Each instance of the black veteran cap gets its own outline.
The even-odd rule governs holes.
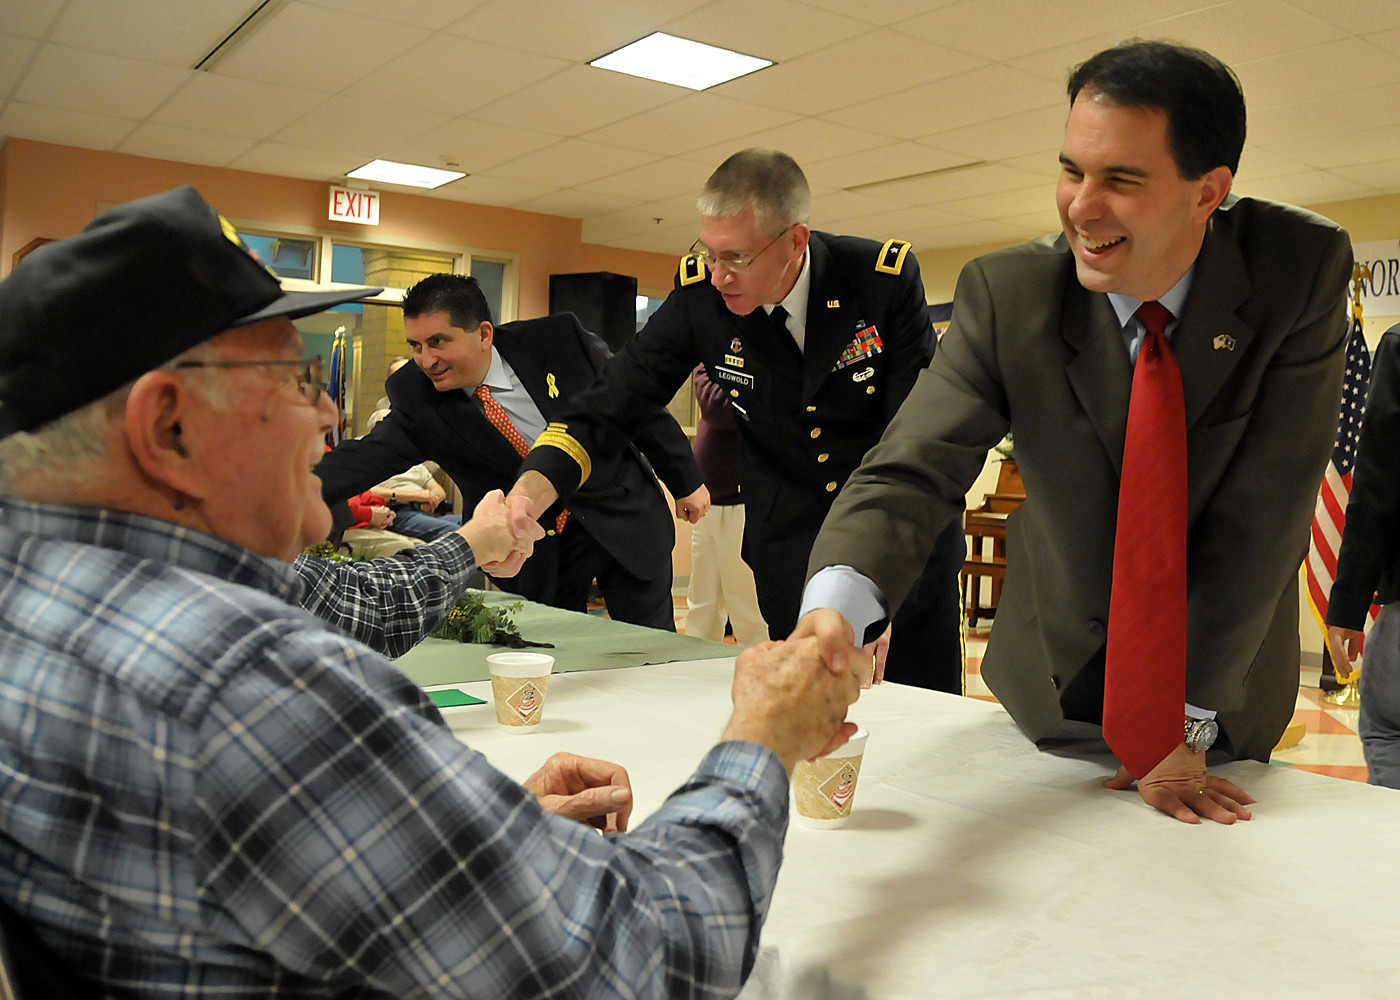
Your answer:
[[[232,226],[191,187],[187,186],[119,206],[93,220],[78,235],[42,246],[27,255],[0,285],[0,437],[35,428],[94,401],[225,330],[277,317],[297,318],[378,293],[382,289],[361,287],[323,292],[283,293],[276,275],[255,259]]]

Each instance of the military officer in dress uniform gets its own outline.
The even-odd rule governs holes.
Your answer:
[[[822,520],[840,488],[897,410],[935,348],[917,261],[906,241],[885,242],[814,232],[809,228],[810,194],[804,174],[789,155],[751,148],[732,155],[711,175],[698,199],[702,235],[680,264],[673,291],[640,333],[613,358],[590,390],[576,397],[566,419],[550,426],[528,455],[513,493],[528,497],[535,512],[577,489],[586,478],[589,456],[621,449],[634,432],[642,404],[669,401],[700,362],[712,380],[726,388],[739,421],[742,445],[741,489],[747,513],[743,555],[754,571],[760,605],[774,639],[786,636],[796,622],[807,557]],[[965,552],[959,528],[929,596],[944,603],[940,649],[922,649],[923,657],[940,656],[957,676],[961,670],[956,578]],[[893,641],[898,646],[902,622],[895,620]]]

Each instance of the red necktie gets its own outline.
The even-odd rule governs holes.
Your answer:
[[[513,424],[505,410],[494,398],[490,390],[484,383],[475,388],[475,395],[481,400],[486,418],[516,450],[523,457],[529,452],[529,446],[524,437]],[[556,532],[562,533],[569,514],[566,508],[556,518]]]
[[[1145,302],[1135,314],[1147,331],[1140,347],[1132,384],[1123,456],[1116,530],[1106,660],[1103,733],[1112,751],[1136,779],[1145,776],[1182,742],[1185,695],[1187,596],[1186,554],[1187,470],[1184,397],[1179,367],[1164,330],[1172,314],[1156,301]]]

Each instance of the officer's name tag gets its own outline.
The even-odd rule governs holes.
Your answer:
[[[723,367],[716,367],[714,371],[717,379],[747,388],[752,388],[753,380],[752,375]]]

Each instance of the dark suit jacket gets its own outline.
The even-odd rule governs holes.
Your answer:
[[[440,393],[416,365],[405,365],[387,383],[392,410],[366,437],[341,443],[316,466],[328,503],[347,498],[421,461],[435,460],[458,486],[468,511],[491,489],[509,490],[521,469],[522,458],[485,417],[477,401],[462,390]],[[635,443],[594,463],[588,482],[569,500],[570,526],[580,525],[630,573],[651,581],[670,574],[674,532],[672,515],[642,452],[677,497],[697,490],[702,478],[684,433],[663,405],[647,406]],[[571,313],[499,325],[492,345],[505,358],[548,422],[558,420],[569,399],[587,389],[610,354],[602,340],[583,328]],[[558,557],[557,541],[551,536],[542,541],[509,588],[534,599]],[[558,504],[540,519],[551,530]],[[550,393],[551,375],[558,396]]]
[[[1326,616],[1328,625],[1363,630],[1371,603],[1388,604],[1400,599],[1400,324],[1387,330],[1378,343],[1370,373],[1369,396],[1366,401],[1346,515],[1346,520]]]
[[[698,257],[683,258],[673,291],[635,339],[616,355],[593,390],[577,399],[565,418],[567,431],[596,462],[621,447],[638,424],[638,403],[663,404],[687,381],[697,363],[703,363],[711,380],[727,388],[742,438],[742,498],[746,508],[745,556],[758,574],[765,616],[773,621],[773,594],[765,592],[765,577],[775,573],[785,581],[783,600],[794,619],[808,552],[832,499],[898,408],[932,354],[934,342],[917,261],[905,242],[885,243],[813,231],[810,242],[811,288],[806,319],[805,349],[800,354],[790,335],[777,329],[761,308],[742,318],[728,310]],[[536,448],[525,464],[544,473],[564,496],[579,479],[578,461],[560,449]],[[878,338],[879,348],[856,362],[842,355],[858,341],[871,346]]]
[[[982,672],[992,690],[1031,739],[1047,737],[1063,720],[1059,695],[1090,662],[1101,664],[1106,640],[1119,477],[1132,373],[1116,316],[1105,294],[1089,293],[1076,281],[1074,261],[1063,237],[1047,238],[973,260],[959,276],[952,323],[931,366],[834,506],[814,547],[809,570],[846,563],[870,577],[893,603],[910,587],[937,532],[955,516],[989,449],[1012,427],[1027,499],[1009,520],[1007,576]],[[1231,199],[1212,217],[1174,343],[1183,378],[1188,426],[1188,702],[1219,712],[1223,750],[1231,756],[1266,759],[1292,714],[1298,680],[1297,571],[1307,546],[1314,499],[1335,435],[1348,325],[1343,310],[1352,261],[1347,234],[1327,219],[1290,207],[1249,199]]]

